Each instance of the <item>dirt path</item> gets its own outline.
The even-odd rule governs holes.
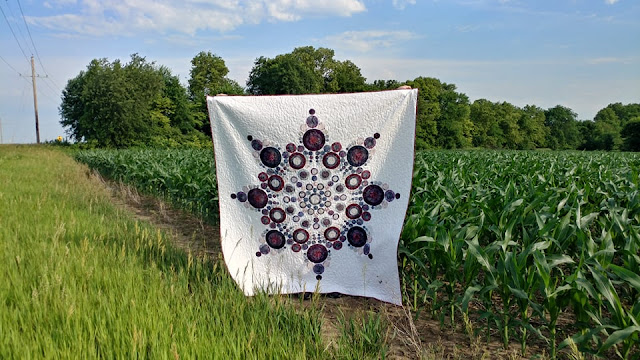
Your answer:
[[[358,317],[379,313],[387,329],[385,336],[388,348],[388,358],[395,359],[521,359],[544,354],[543,347],[530,345],[527,357],[520,356],[519,344],[513,342],[508,349],[504,349],[496,336],[490,342],[469,336],[463,323],[441,327],[438,319],[432,319],[423,313],[416,318],[407,308],[391,305],[374,299],[349,296],[332,297],[323,295],[318,299],[323,308],[324,323],[323,333],[325,340],[334,341],[340,336],[339,323],[344,315]],[[217,258],[220,253],[220,239],[219,228],[206,223],[190,213],[174,208],[166,203],[153,197],[140,194],[133,188],[106,181],[104,185],[111,190],[113,203],[129,212],[137,219],[148,222],[170,234],[176,246],[201,257]],[[303,306],[309,306],[312,301],[307,300],[300,302]]]

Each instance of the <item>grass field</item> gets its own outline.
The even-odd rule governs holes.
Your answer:
[[[606,357],[635,358],[640,356],[640,185],[640,155],[627,153],[534,152],[498,151],[428,151],[417,154],[411,201],[399,248],[402,279],[407,296],[404,302],[418,312],[427,312],[447,327],[461,319],[471,319],[475,334],[489,339],[497,334],[506,348],[511,341],[518,341],[524,354],[530,341],[544,341],[552,358],[573,341],[583,353]],[[212,153],[177,150],[125,150],[121,151],[93,151],[77,153],[76,158],[109,177],[136,185],[142,190],[173,199],[178,204],[214,218],[217,206]]]
[[[363,356],[380,357],[377,347],[366,344],[368,349],[348,341],[329,345],[320,334],[322,325],[317,307],[311,306],[304,311],[297,310],[290,299],[260,295],[247,299],[228,276],[221,262],[196,258],[172,247],[166,235],[114,206],[108,192],[87,169],[59,150],[32,146],[0,146],[0,353],[0,358],[201,358],[242,359],[359,358]],[[351,333],[367,332],[366,324],[355,328]]]

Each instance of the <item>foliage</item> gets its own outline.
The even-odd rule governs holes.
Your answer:
[[[239,95],[245,93],[241,86],[234,81],[226,77],[229,71],[223,59],[213,53],[204,51],[197,54],[191,61],[190,77],[188,83],[188,87],[189,97],[192,103],[192,114],[197,128],[210,137],[211,133],[210,123],[207,111],[206,96],[214,96],[218,94]]]
[[[121,148],[132,146],[150,145],[169,146],[173,143],[177,146],[198,139],[198,135],[194,133],[193,119],[188,110],[189,106],[182,87],[176,77],[165,67],[157,67],[139,55],[133,54],[129,63],[123,65],[118,59],[110,63],[107,59],[95,59],[77,76],[69,81],[62,94],[62,102],[60,106],[61,123],[73,140],[93,144],[98,147]],[[201,138],[196,142],[202,142]]]
[[[545,125],[550,129],[547,138],[547,146],[553,149],[575,149],[582,143],[581,135],[578,131],[577,114],[570,109],[560,105],[558,105],[545,111]]]
[[[340,61],[334,59],[334,51],[326,48],[316,48],[309,46],[296,48],[290,53],[279,55],[272,59],[260,56],[255,62],[248,79],[247,86],[250,93],[256,95],[330,93],[353,92],[365,90],[365,78],[361,76],[360,69],[350,60]]]
[[[521,341],[523,353],[527,342],[532,336],[547,340],[553,358],[558,347],[566,346],[569,342],[557,342],[571,335],[582,351],[628,358],[629,354],[640,351],[637,326],[640,319],[640,278],[635,273],[640,266],[640,200],[638,196],[640,161],[638,154],[594,153],[487,152],[421,152],[416,159],[412,195],[399,249],[404,284],[409,293],[408,301],[416,308],[424,306],[435,316],[448,316],[453,323],[455,314],[476,311],[486,326],[485,334],[489,336],[492,328],[497,329],[506,346],[513,337]],[[557,321],[563,313],[573,313],[574,324],[559,335]]]
[[[197,258],[173,247],[168,236],[145,222],[136,221],[113,205],[108,190],[94,178],[86,175],[86,167],[80,166],[62,152],[49,147],[4,146],[0,152],[0,162],[4,171],[0,171],[0,192],[3,204],[0,208],[0,296],[2,303],[0,314],[0,358],[78,358],[128,358],[312,359],[343,358],[353,352],[350,348],[328,348],[320,333],[322,325],[319,308],[313,305],[300,312],[288,299],[260,294],[251,298],[245,297],[227,273],[221,260]]]
[[[624,142],[623,149],[627,151],[640,151],[640,115],[626,123],[622,131],[625,137]]]

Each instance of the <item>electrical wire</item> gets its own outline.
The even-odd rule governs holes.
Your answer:
[[[0,6],[0,12],[2,12],[2,14],[6,22],[9,27],[12,34],[22,53],[27,61],[28,63],[29,61],[28,57],[26,54],[14,32],[13,28],[11,26],[10,22],[9,22],[3,9]]]
[[[11,69],[18,74],[19,77],[28,82],[30,82],[17,70],[5,59],[0,54],[0,59]]]

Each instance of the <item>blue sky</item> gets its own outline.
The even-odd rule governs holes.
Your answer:
[[[192,57],[202,50],[222,56],[230,70],[229,76],[243,85],[256,58],[289,52],[299,46],[329,47],[335,50],[335,59],[349,59],[359,66],[367,80],[384,79],[408,80],[420,76],[436,77],[444,82],[453,83],[473,101],[480,98],[496,101],[507,101],[519,106],[532,103],[545,109],[560,104],[575,110],[579,119],[592,119],[598,110],[613,102],[640,103],[640,0],[249,0],[46,0],[1,0],[0,28],[0,116],[3,143],[36,142],[30,79],[18,75],[30,75],[29,57],[36,54],[36,71],[43,77],[37,79],[41,139],[50,140],[65,133],[59,124],[58,108],[62,88],[94,58],[120,59],[127,61],[133,52],[170,68],[186,83]]]

